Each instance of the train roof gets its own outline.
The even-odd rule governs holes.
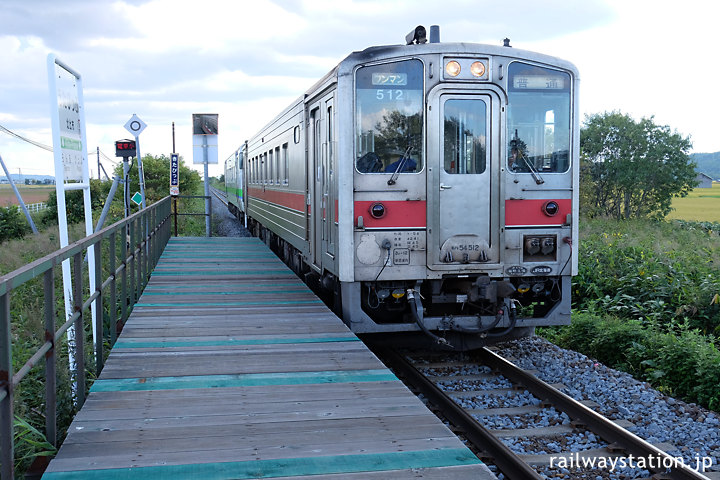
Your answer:
[[[501,56],[527,60],[554,66],[569,70],[577,76],[577,68],[570,62],[553,56],[507,46],[501,46],[486,44],[459,42],[447,43],[440,42],[438,43],[431,43],[407,45],[393,45],[369,47],[361,51],[355,51],[342,60],[338,66],[342,68],[350,65],[397,57],[427,54],[444,54]]]

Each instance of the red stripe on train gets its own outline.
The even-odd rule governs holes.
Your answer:
[[[354,206],[355,226],[359,215],[363,217],[364,226],[368,228],[426,228],[426,201],[355,201]],[[370,207],[377,203],[382,203],[385,208],[385,215],[381,218],[377,219],[371,216],[370,211]]]
[[[295,210],[302,213],[305,213],[305,195],[303,194],[267,189],[264,192],[262,189],[254,188],[249,188],[249,196],[260,199]]]
[[[572,213],[572,201],[569,199],[528,199],[518,200],[505,200],[505,226],[561,225],[566,223],[567,215]],[[544,205],[549,201],[553,201],[557,203],[559,207],[558,213],[552,217],[544,213]]]

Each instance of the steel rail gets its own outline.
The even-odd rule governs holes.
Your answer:
[[[709,480],[709,478],[639,437],[531,374],[518,367],[487,348],[482,348],[475,353],[476,358],[483,364],[494,369],[510,380],[525,387],[531,393],[538,398],[552,404],[571,418],[582,423],[589,430],[600,436],[606,441],[617,446],[631,455],[648,459],[658,459],[659,465],[672,465],[667,472],[651,468],[647,469],[665,475],[667,479],[678,480]]]
[[[462,433],[478,450],[486,452],[505,476],[511,480],[539,480],[543,478],[537,471],[525,462],[498,438],[476,420],[405,359],[394,351],[387,349],[381,349],[376,352],[379,356],[387,361],[390,367],[407,380],[410,384],[421,392],[434,404],[451,423],[462,429]]]

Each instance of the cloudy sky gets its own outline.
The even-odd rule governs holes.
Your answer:
[[[484,0],[262,0],[242,1],[220,0],[0,0],[0,125],[41,144],[52,145],[46,58],[50,52],[82,74],[91,170],[97,175],[95,147],[114,160],[114,141],[130,137],[123,125],[135,113],[149,125],[140,137],[142,154],[171,154],[173,121],[176,125],[177,151],[189,161],[192,156],[191,113],[219,113],[219,164],[243,142],[349,53],[373,45],[402,43],[405,34],[417,25],[440,25],[441,41],[499,44],[508,36],[513,46],[561,57],[574,63],[581,73],[581,113],[588,114],[617,110],[638,118],[651,116],[693,140],[694,152],[720,152],[720,65],[718,61],[720,4],[703,0],[512,0],[503,2]],[[0,154],[12,173],[54,174],[52,154],[0,131]],[[220,175],[220,166],[211,168],[210,175]],[[102,160],[108,172],[113,164]]]

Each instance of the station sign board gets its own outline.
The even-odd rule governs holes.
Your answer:
[[[179,195],[179,154],[173,153],[170,158],[170,195],[175,196]]]

